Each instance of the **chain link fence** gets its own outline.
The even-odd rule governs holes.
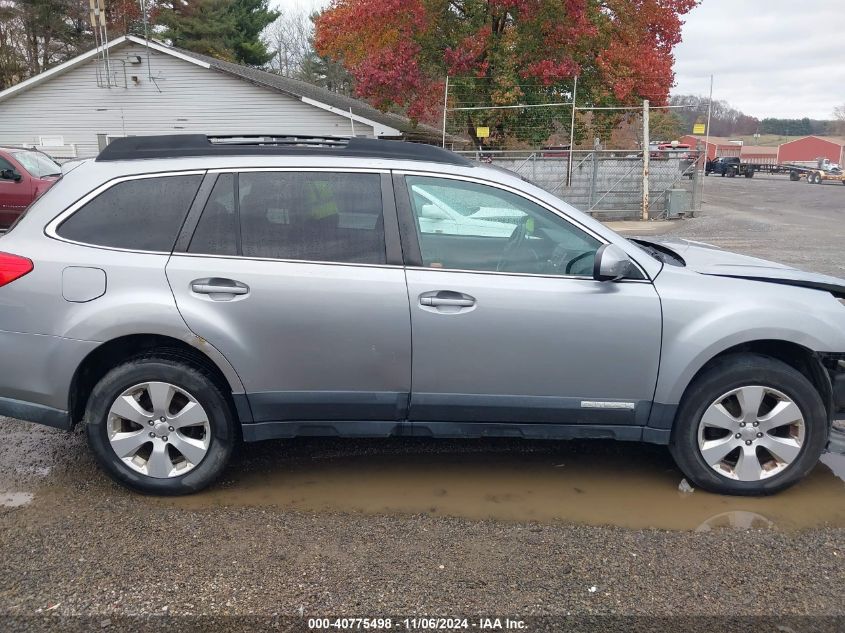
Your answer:
[[[609,150],[573,150],[571,180],[569,172],[569,152],[552,150],[524,151],[461,152],[469,157],[507,169],[554,194],[573,206],[603,220],[641,219],[643,215],[644,160],[641,153]],[[650,156],[648,210],[649,218],[691,217],[699,207],[702,174],[695,160],[672,156],[659,156]]]
[[[700,205],[703,165],[696,150],[659,136],[667,134],[666,122],[675,106],[628,105],[595,107],[578,105],[577,79],[569,86],[554,90],[533,84],[517,84],[504,93],[492,92],[488,105],[479,105],[476,98],[490,88],[479,78],[450,78],[443,111],[443,145],[481,161],[490,162],[514,172],[560,197],[577,208],[603,219],[669,218],[693,215]]]

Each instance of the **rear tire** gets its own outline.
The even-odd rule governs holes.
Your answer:
[[[113,480],[137,492],[161,495],[181,495],[200,491],[217,479],[227,464],[235,442],[235,417],[228,401],[210,373],[177,357],[151,354],[131,359],[109,371],[94,387],[87,403],[85,421],[89,444],[98,463]]]
[[[735,495],[763,495],[776,493],[792,485],[807,475],[817,463],[829,435],[827,415],[819,393],[806,377],[792,367],[770,357],[748,353],[728,356],[711,366],[688,387],[678,411],[670,444],[670,450],[679,468],[697,486],[716,493]],[[753,395],[742,394],[764,394],[755,409]],[[788,425],[768,426],[787,419]],[[768,452],[768,445],[781,455]],[[742,402],[750,403],[748,409],[743,408]]]

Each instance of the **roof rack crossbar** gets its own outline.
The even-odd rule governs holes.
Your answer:
[[[287,145],[322,147],[346,147],[350,141],[348,137],[313,136],[309,135],[291,135],[279,136],[261,135],[257,136],[247,135],[217,135],[208,137],[209,142],[213,144],[240,145],[244,146]]]
[[[465,166],[474,166],[471,161],[450,151],[432,145],[358,137],[296,135],[292,134],[238,135],[179,134],[156,136],[133,136],[114,139],[98,156],[96,161],[108,161],[209,156],[254,155],[311,155],[421,161],[425,161]]]

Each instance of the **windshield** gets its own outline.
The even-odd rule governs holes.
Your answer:
[[[61,167],[55,162],[43,153],[25,150],[23,151],[12,152],[14,157],[33,177],[40,178],[47,176],[57,175],[61,175]]]

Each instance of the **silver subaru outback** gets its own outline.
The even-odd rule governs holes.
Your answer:
[[[0,414],[64,429],[83,423],[96,460],[113,479],[137,491],[179,495],[206,488],[224,470],[235,442],[299,436],[609,438],[667,444],[682,472],[701,488],[728,494],[768,494],[784,489],[809,473],[828,443],[834,418],[845,417],[845,282],[686,241],[628,241],[548,193],[506,172],[472,163],[439,148],[381,140],[265,137],[253,140],[186,135],[117,139],[96,158],[71,169],[0,241]]]

